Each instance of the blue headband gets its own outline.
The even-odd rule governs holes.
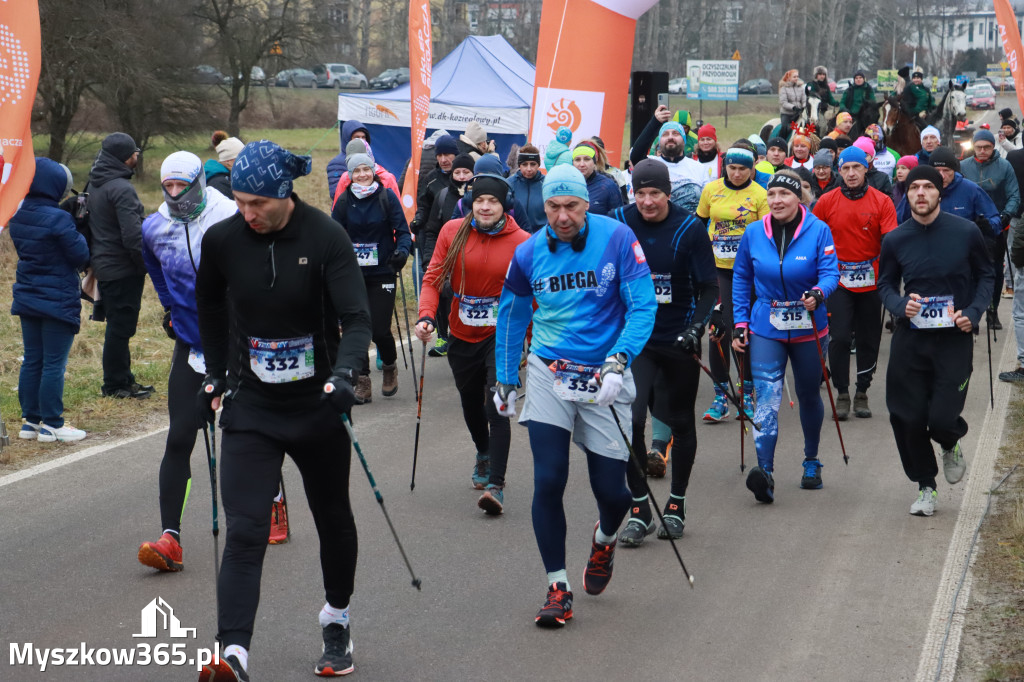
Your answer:
[[[311,173],[312,161],[311,156],[300,156],[288,151],[268,140],[260,140],[246,145],[236,158],[231,173],[231,190],[272,198],[288,198],[292,192],[292,180]]]
[[[735,147],[727,150],[725,154],[724,161],[725,165],[735,164],[743,166],[747,168],[753,168],[755,160],[754,154],[749,150],[742,148]]]

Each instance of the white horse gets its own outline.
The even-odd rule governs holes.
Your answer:
[[[950,81],[948,90],[939,107],[941,118],[937,121],[942,137],[943,144],[952,145],[957,122],[966,121],[967,117],[966,96],[965,92],[966,84],[955,85]]]

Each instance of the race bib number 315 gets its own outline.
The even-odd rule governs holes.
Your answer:
[[[564,360],[559,360],[552,364],[551,368],[555,375],[554,382],[554,393],[560,398],[567,401],[593,403],[596,399],[599,388],[589,383],[599,371],[601,367],[574,363]]]
[[[811,313],[807,311],[802,301],[776,301],[772,300],[770,306],[769,321],[773,327],[779,330],[806,330],[812,328]]]
[[[249,338],[250,367],[255,375],[264,383],[284,383],[306,379],[312,377],[315,371],[314,351],[312,335],[293,339],[278,339],[270,340],[253,338]]]

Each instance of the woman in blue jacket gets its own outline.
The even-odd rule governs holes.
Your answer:
[[[391,325],[395,306],[396,276],[404,267],[412,247],[411,236],[399,198],[394,192],[384,187],[375,174],[373,161],[367,154],[355,154],[347,156],[347,165],[352,182],[336,203],[331,216],[343,226],[353,243],[366,286],[370,309],[373,341],[383,365],[382,395],[389,397],[397,394],[397,351]],[[365,355],[355,391],[357,405],[373,401],[368,355]]]
[[[89,262],[89,253],[85,238],[76,229],[70,214],[59,207],[58,203],[72,186],[72,175],[65,166],[46,158],[36,158],[35,174],[24,202],[9,222],[10,235],[19,257],[13,291],[12,315],[20,315],[25,357],[20,372],[18,389],[24,422],[18,438],[45,442],[82,440],[87,433],[64,423],[63,415],[64,376],[71,345],[80,328],[81,290],[77,271]]]
[[[811,319],[816,323],[822,353],[827,352],[828,324],[824,301],[836,288],[839,280],[838,265],[830,228],[801,205],[802,184],[795,172],[784,170],[772,176],[767,193],[770,215],[750,225],[742,237],[733,269],[734,349],[738,352],[750,351],[756,403],[754,418],[758,466],[752,468],[745,482],[758,501],[770,503],[774,500],[774,456],[778,433],[778,417],[787,360],[792,363],[804,440],[804,471],[800,487],[811,489],[822,488],[818,448],[824,411],[819,392],[822,368]],[[751,306],[751,290],[756,298]]]
[[[590,198],[590,205],[587,212],[598,215],[608,215],[615,209],[623,205],[622,195],[616,182],[609,176],[603,173],[600,168],[599,160],[603,154],[593,142],[583,141],[572,150],[572,163],[585,177]]]

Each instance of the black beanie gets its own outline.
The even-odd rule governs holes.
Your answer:
[[[1001,119],[1013,119],[1013,113],[1010,108],[1004,108],[999,111],[998,114]]]
[[[475,164],[473,157],[468,154],[460,154],[454,159],[452,167],[453,172],[457,168],[467,169],[473,172]]]
[[[909,189],[913,182],[922,180],[930,182],[941,192],[943,189],[943,180],[941,175],[935,167],[924,164],[920,164],[909,171],[904,183],[904,186]]]
[[[770,149],[774,147],[778,147],[784,151],[788,151],[788,144],[785,140],[780,137],[775,137],[770,139],[765,149]]]
[[[934,167],[943,167],[958,170],[959,164],[953,151],[947,147],[939,147],[930,153],[929,164]]]
[[[660,190],[671,197],[672,191],[668,167],[662,162],[648,157],[635,165],[632,174],[632,181],[634,193],[643,188],[652,188]]]
[[[819,149],[828,149],[837,152],[838,150],[838,146],[834,138],[826,137],[821,139],[819,145]]]
[[[1013,132],[1011,133],[1011,137],[1016,137],[1020,130],[1019,124],[1012,118],[1006,118],[1001,121],[1000,127],[1008,126],[1012,128]]]
[[[506,181],[498,176],[489,174],[478,175],[474,180],[470,189],[473,197],[485,195],[490,195],[496,197],[498,201],[504,204],[507,199],[509,190],[509,186]]]

